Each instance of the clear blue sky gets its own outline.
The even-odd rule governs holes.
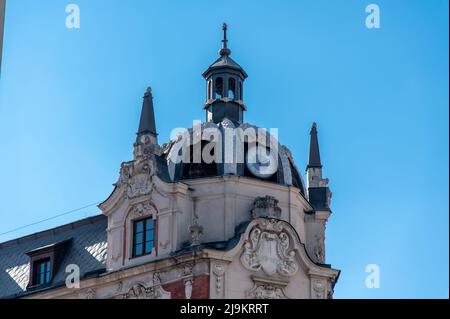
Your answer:
[[[228,22],[231,54],[248,72],[245,101],[248,106],[246,121],[268,128],[279,128],[280,141],[292,150],[299,167],[306,167],[310,124],[317,120],[325,176],[331,180],[333,214],[327,228],[327,261],[342,271],[334,297],[374,298],[449,297],[449,246],[449,181],[448,0],[417,1],[375,1],[381,7],[381,30],[370,30],[365,27],[365,8],[371,1],[352,0],[326,1],[207,1],[165,1],[73,0],[81,8],[81,29],[68,31],[65,26],[65,7],[70,1],[54,0],[8,0],[3,65],[0,83],[0,164],[2,168],[0,188],[0,233],[73,209],[106,199],[118,177],[120,162],[131,159],[143,93],[150,84],[155,96],[157,124],[161,142],[166,141],[173,127],[191,127],[193,119],[205,119],[202,107],[206,88],[200,73],[218,56],[222,21]],[[1,237],[3,241],[99,213],[94,207]],[[371,290],[365,287],[365,266],[373,263],[381,266],[381,289]]]

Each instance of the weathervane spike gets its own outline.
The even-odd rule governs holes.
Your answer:
[[[231,54],[231,50],[229,50],[227,45],[228,41],[227,36],[228,25],[225,23],[223,23],[222,27],[223,33],[222,48],[220,51],[220,55],[223,56],[227,56]]]
[[[225,49],[227,48],[227,44],[228,40],[227,39],[227,31],[228,27],[226,23],[223,23],[223,28],[222,26],[223,34],[223,38],[222,42],[223,44],[223,48]]]

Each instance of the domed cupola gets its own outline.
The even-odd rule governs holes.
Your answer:
[[[246,109],[243,100],[243,83],[248,76],[244,69],[230,57],[232,51],[228,48],[227,29],[227,24],[223,23],[223,34],[222,47],[219,52],[220,57],[202,74],[206,80],[207,90],[206,102],[204,108],[206,111],[206,117],[208,122],[218,123],[227,118],[237,124],[243,124],[243,113]]]

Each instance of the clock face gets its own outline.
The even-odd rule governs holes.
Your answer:
[[[274,154],[274,152],[270,152],[266,147],[262,147],[254,145],[249,148],[246,155],[246,163],[248,168],[252,174],[259,178],[268,179],[275,174],[278,169],[278,161],[277,154]]]

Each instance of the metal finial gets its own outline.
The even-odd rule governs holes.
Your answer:
[[[228,40],[227,39],[227,31],[228,27],[226,23],[223,23],[223,28],[222,26],[223,34],[223,38],[222,42],[223,44],[223,48],[225,49],[227,48],[227,44]]]
[[[227,34],[228,27],[226,23],[223,23],[223,24],[222,28],[223,32],[222,49],[220,51],[220,55],[222,56],[226,55],[230,55],[231,54],[231,50],[228,49],[227,44],[228,43]]]
[[[146,97],[151,95],[152,94],[152,90],[150,86],[148,87],[147,88],[144,96]]]

